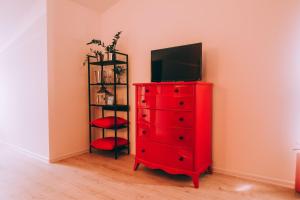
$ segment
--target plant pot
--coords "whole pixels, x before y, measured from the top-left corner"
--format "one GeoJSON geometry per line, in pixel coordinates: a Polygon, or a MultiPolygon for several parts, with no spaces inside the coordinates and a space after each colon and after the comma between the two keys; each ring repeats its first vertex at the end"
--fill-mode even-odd
{"type": "Polygon", "coordinates": [[[106,53],[106,60],[111,61],[109,60],[113,60],[113,53],[107,52],[106,53]]]}
{"type": "Polygon", "coordinates": [[[97,54],[95,55],[96,57],[97,62],[102,62],[104,59],[104,55],[102,54],[97,54]]]}
{"type": "Polygon", "coordinates": [[[105,55],[102,54],[98,55],[100,63],[101,62],[105,61],[104,60],[104,56],[105,55]]]}
{"type": "Polygon", "coordinates": [[[100,83],[100,72],[101,71],[97,70],[95,72],[94,70],[95,76],[95,83],[100,83]]]}
{"type": "Polygon", "coordinates": [[[118,74],[116,74],[116,82],[117,84],[121,83],[121,76],[118,74]]]}

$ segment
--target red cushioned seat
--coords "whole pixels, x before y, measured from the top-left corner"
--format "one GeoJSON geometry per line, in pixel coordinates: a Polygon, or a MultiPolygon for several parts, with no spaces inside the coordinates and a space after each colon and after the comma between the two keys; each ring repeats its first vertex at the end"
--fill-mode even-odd
{"type": "MultiPolygon", "coordinates": [[[[99,118],[92,121],[91,124],[98,127],[103,128],[114,128],[114,120],[115,120],[113,116],[108,117],[100,118],[99,118]]],[[[117,127],[120,127],[128,124],[128,121],[120,117],[117,117],[117,127]]]]}
{"type": "MultiPolygon", "coordinates": [[[[107,138],[102,138],[94,140],[91,144],[91,146],[97,149],[108,150],[113,150],[115,147],[115,138],[113,137],[105,137],[107,138]]],[[[128,140],[127,140],[123,138],[118,137],[117,140],[117,147],[123,146],[128,144],[128,140]]]]}

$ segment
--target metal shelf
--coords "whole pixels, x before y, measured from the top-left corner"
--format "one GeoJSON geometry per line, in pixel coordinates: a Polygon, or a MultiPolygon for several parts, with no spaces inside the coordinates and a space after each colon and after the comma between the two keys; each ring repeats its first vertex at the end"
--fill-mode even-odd
{"type": "MultiPolygon", "coordinates": [[[[88,92],[89,114],[89,122],[92,122],[92,117],[93,107],[97,107],[102,108],[102,117],[105,117],[105,111],[109,110],[114,112],[114,117],[117,118],[117,112],[121,111],[122,112],[126,112],[128,124],[124,126],[116,128],[111,128],[114,132],[114,137],[117,138],[117,130],[123,128],[127,128],[127,139],[129,144],[129,133],[129,95],[129,88],[128,79],[129,75],[128,56],[129,55],[118,52],[114,52],[112,58],[112,60],[104,61],[99,62],[99,61],[94,62],[93,60],[97,60],[95,56],[87,56],[88,62],[88,92]],[[116,83],[117,81],[116,73],[114,71],[114,79],[113,83],[91,83],[91,68],[93,65],[99,67],[102,75],[104,70],[105,66],[113,66],[114,70],[119,65],[123,65],[126,69],[126,83],[116,83]],[[91,86],[108,86],[113,87],[114,101],[114,105],[99,105],[91,103],[91,86]],[[120,105],[116,103],[117,96],[117,92],[119,88],[118,86],[126,86],[126,105],[120,105]],[[117,57],[118,55],[118,59],[116,59],[117,57]]],[[[91,145],[93,139],[92,129],[95,128],[100,128],[100,127],[89,125],[89,140],[91,145]]],[[[119,158],[118,157],[119,148],[115,148],[114,151],[115,159],[119,158]]],[[[101,128],[102,130],[102,138],[105,138],[105,128],[101,128]]],[[[130,146],[128,145],[125,148],[129,151],[126,153],[130,154],[130,146]]],[[[90,145],[90,153],[92,153],[92,148],[90,145]]],[[[115,146],[117,144],[115,138],[115,146]]]]}
{"type": "Polygon", "coordinates": [[[120,86],[125,86],[128,84],[126,83],[92,83],[89,85],[94,86],[103,86],[101,85],[107,86],[111,86],[115,85],[120,86]]]}
{"type": "Polygon", "coordinates": [[[105,110],[121,111],[129,111],[129,106],[127,105],[102,105],[94,104],[90,104],[91,107],[101,107],[105,110]]]}
{"type": "MultiPolygon", "coordinates": [[[[114,126],[113,128],[106,128],[100,127],[93,125],[89,125],[93,128],[106,129],[111,130],[115,130],[114,126]]],[[[121,129],[128,128],[128,126],[126,125],[122,126],[120,126],[115,129],[121,129]]]]}
{"type": "Polygon", "coordinates": [[[102,61],[92,62],[90,63],[91,65],[104,66],[114,65],[127,64],[127,62],[118,60],[110,60],[106,61],[102,61]]]}

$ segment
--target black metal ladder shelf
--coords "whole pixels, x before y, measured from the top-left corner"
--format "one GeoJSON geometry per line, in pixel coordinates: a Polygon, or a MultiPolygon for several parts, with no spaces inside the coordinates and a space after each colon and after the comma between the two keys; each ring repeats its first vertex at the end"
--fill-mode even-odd
{"type": "MultiPolygon", "coordinates": [[[[102,128],[102,139],[105,139],[105,130],[108,129],[114,130],[114,148],[113,148],[115,159],[117,159],[120,151],[127,148],[127,153],[130,154],[130,137],[129,133],[130,128],[129,111],[129,86],[128,75],[129,71],[128,62],[128,55],[123,53],[117,52],[113,52],[111,60],[103,61],[92,61],[97,58],[93,56],[87,56],[88,64],[88,88],[89,118],[89,122],[93,121],[92,115],[93,110],[101,108],[102,112],[102,118],[105,117],[105,111],[110,110],[108,111],[113,111],[114,115],[114,128],[102,128]],[[94,86],[104,86],[113,87],[113,94],[114,98],[113,105],[101,105],[95,104],[91,102],[91,88],[94,86]],[[113,76],[113,83],[105,83],[103,80],[103,73],[105,66],[113,66],[114,71],[113,76]],[[117,65],[125,66],[126,72],[125,77],[126,75],[126,83],[117,83],[116,73],[116,69],[117,65]],[[91,67],[95,67],[93,66],[100,67],[101,73],[101,79],[100,83],[91,83],[91,67]],[[122,129],[127,128],[127,144],[122,146],[118,146],[118,130],[122,129]],[[119,87],[126,87],[126,104],[117,104],[117,94],[119,87]],[[117,112],[126,112],[127,116],[127,125],[123,126],[117,126],[117,112]],[[116,56],[124,58],[122,60],[118,60],[116,56]]],[[[91,154],[94,148],[90,145],[94,141],[93,128],[101,128],[94,125],[93,126],[90,122],[89,127],[89,140],[90,148],[89,150],[91,154]]]]}

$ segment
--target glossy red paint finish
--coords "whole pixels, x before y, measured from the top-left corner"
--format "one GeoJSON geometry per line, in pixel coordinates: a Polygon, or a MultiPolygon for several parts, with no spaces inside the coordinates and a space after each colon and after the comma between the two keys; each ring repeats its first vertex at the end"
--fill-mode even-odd
{"type": "Polygon", "coordinates": [[[296,161],[296,173],[295,184],[295,188],[296,192],[299,192],[300,194],[300,154],[298,151],[296,161]]]}
{"type": "Polygon", "coordinates": [[[137,110],[138,114],[138,118],[136,122],[146,124],[155,125],[158,127],[192,127],[194,124],[194,112],[190,111],[185,111],[165,110],[158,110],[150,108],[151,109],[139,109],[137,110]]]}
{"type": "Polygon", "coordinates": [[[211,155],[211,136],[212,114],[212,84],[204,82],[164,82],[160,83],[152,83],[134,84],[136,87],[136,156],[134,169],[136,170],[141,163],[150,168],[157,169],[161,169],[172,174],[185,174],[192,177],[194,185],[197,189],[199,185],[199,175],[209,169],[211,169],[212,162],[211,155]]]}
{"type": "Polygon", "coordinates": [[[191,149],[180,147],[181,148],[175,147],[173,146],[175,145],[170,145],[162,144],[157,142],[153,142],[145,140],[141,142],[139,146],[139,150],[137,151],[137,155],[141,160],[145,160],[151,162],[163,165],[170,167],[181,169],[192,170],[193,168],[193,153],[191,149]]]}
{"type": "Polygon", "coordinates": [[[145,95],[143,96],[141,95],[137,102],[137,104],[138,108],[142,109],[143,108],[152,108],[161,109],[188,110],[193,110],[194,101],[194,97],[192,96],[185,96],[171,97],[160,95],[151,96],[149,95],[145,95]]]}
{"type": "Polygon", "coordinates": [[[144,139],[175,146],[180,146],[188,148],[190,148],[194,147],[194,130],[191,128],[168,127],[161,127],[157,128],[157,127],[153,125],[151,126],[150,124],[138,123],[137,126],[137,134],[138,140],[140,140],[144,139]]]}

